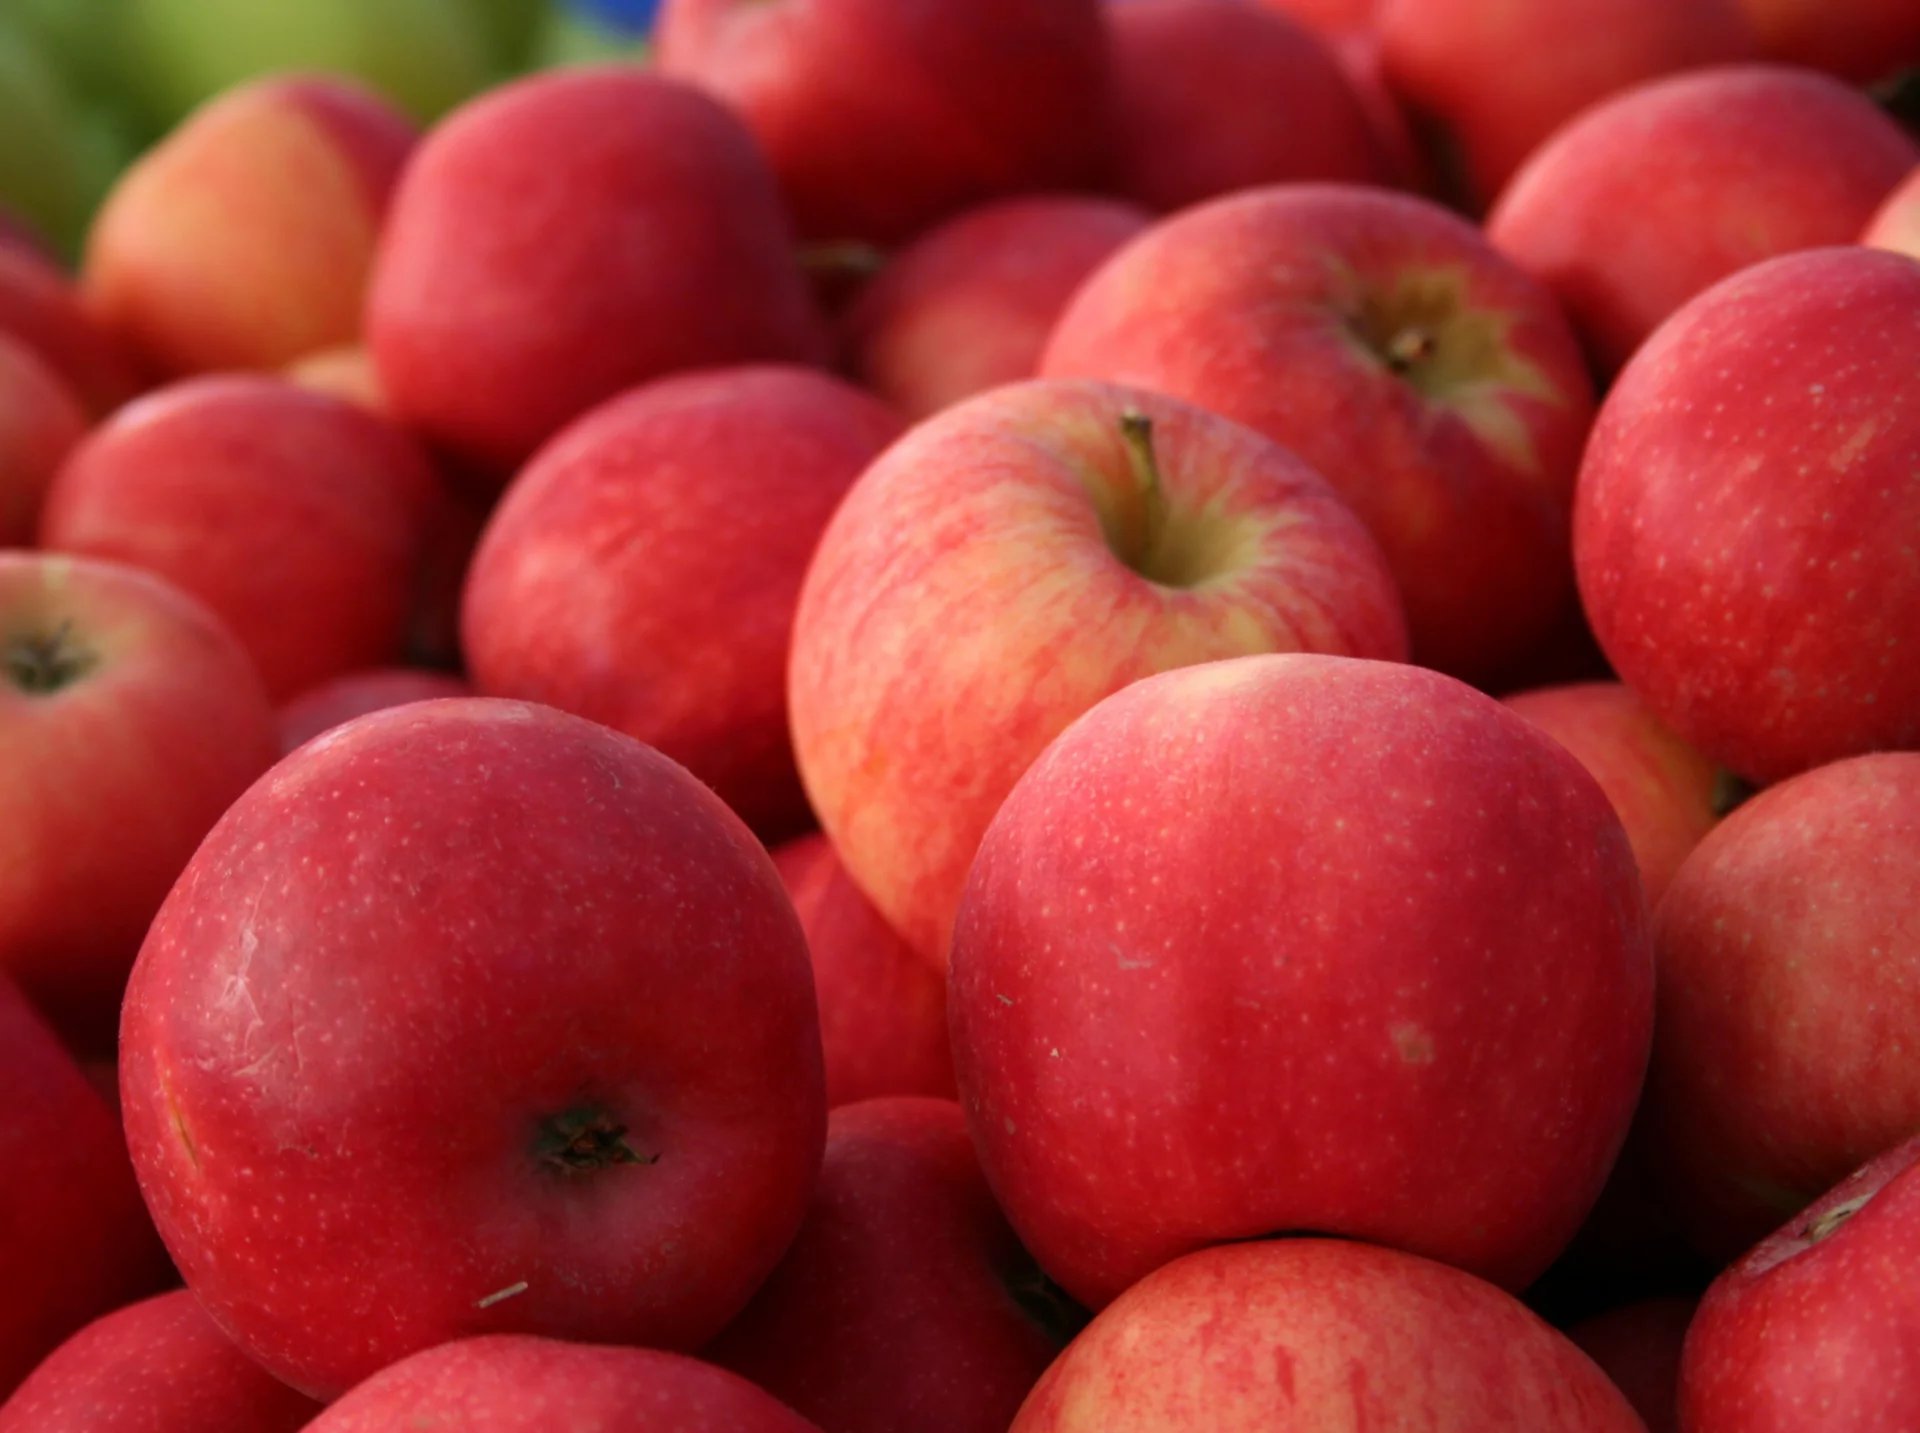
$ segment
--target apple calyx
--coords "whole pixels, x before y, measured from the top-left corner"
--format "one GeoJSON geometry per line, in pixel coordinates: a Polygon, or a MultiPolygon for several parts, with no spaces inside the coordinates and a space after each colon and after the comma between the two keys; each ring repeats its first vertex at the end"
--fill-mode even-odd
{"type": "Polygon", "coordinates": [[[620,1165],[651,1166],[660,1160],[660,1153],[641,1154],[627,1141],[628,1129],[603,1110],[588,1108],[557,1115],[544,1123],[535,1144],[539,1164],[562,1175],[572,1176],[620,1165]]]}
{"type": "Polygon", "coordinates": [[[33,695],[50,695],[58,692],[82,677],[98,663],[97,655],[74,638],[71,622],[63,622],[51,631],[31,631],[9,638],[0,650],[0,668],[9,682],[21,691],[33,695]]]}
{"type": "Polygon", "coordinates": [[[1810,1245],[1819,1243],[1829,1238],[1834,1234],[1871,1201],[1874,1194],[1870,1193],[1844,1201],[1811,1220],[1802,1231],[1802,1237],[1810,1245]]]}

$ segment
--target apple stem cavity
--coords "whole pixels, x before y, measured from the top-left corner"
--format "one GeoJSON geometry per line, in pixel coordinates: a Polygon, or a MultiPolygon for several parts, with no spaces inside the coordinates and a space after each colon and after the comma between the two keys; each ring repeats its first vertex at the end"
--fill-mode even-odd
{"type": "Polygon", "coordinates": [[[29,632],[9,639],[0,655],[7,679],[19,690],[34,695],[51,695],[67,687],[83,676],[96,664],[97,657],[74,639],[70,623],[64,622],[51,632],[29,632]]]}
{"type": "Polygon", "coordinates": [[[545,1122],[535,1145],[540,1164],[561,1174],[571,1176],[620,1165],[650,1166],[660,1161],[659,1153],[641,1154],[627,1141],[628,1129],[600,1109],[568,1111],[545,1122]]]}
{"type": "Polygon", "coordinates": [[[1119,544],[1121,557],[1134,571],[1153,579],[1161,566],[1158,549],[1168,528],[1168,506],[1161,472],[1153,442],[1153,420],[1137,410],[1126,410],[1119,419],[1121,432],[1126,444],[1140,506],[1140,520],[1131,536],[1133,540],[1119,544]]]}
{"type": "Polygon", "coordinates": [[[1434,355],[1438,342],[1436,336],[1425,328],[1416,326],[1401,329],[1390,337],[1385,346],[1385,359],[1390,370],[1401,377],[1409,374],[1434,355]]]}

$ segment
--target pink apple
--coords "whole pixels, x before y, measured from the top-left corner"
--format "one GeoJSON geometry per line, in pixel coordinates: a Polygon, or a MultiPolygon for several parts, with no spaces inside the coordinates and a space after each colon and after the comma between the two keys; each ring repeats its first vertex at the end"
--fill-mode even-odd
{"type": "Polygon", "coordinates": [[[86,434],[90,418],[70,388],[35,350],[0,331],[0,548],[30,546],[43,498],[61,464],[86,434]]]}
{"type": "Polygon", "coordinates": [[[1640,1301],[1588,1318],[1566,1331],[1570,1340],[1588,1355],[1624,1394],[1645,1423],[1648,1433],[1679,1433],[1678,1390],[1682,1346],[1699,1301],[1693,1297],[1671,1296],[1640,1301]]]}
{"type": "Polygon", "coordinates": [[[1688,1231],[1704,1251],[1725,1259],[1748,1247],[1863,1161],[1920,1128],[1920,1058],[1910,1034],[1920,1015],[1920,946],[1915,943],[1914,891],[1920,890],[1920,751],[1862,757],[1822,767],[1767,790],[1733,812],[1682,866],[1655,915],[1660,1000],[1647,1112],[1658,1141],[1657,1176],[1688,1231]]]}
{"type": "Polygon", "coordinates": [[[951,1098],[957,1093],[947,1028],[944,978],[891,929],[850,877],[826,838],[814,833],[775,848],[773,858],[808,940],[821,1019],[828,1106],[832,1108],[884,1096],[924,1095],[951,1098]]]}
{"type": "Polygon", "coordinates": [[[789,687],[796,754],[815,810],[855,882],[918,952],[943,962],[953,913],[981,834],[1019,775],[1057,733],[1104,696],[1156,671],[1249,652],[1301,649],[1398,659],[1406,650],[1398,599],[1378,551],[1349,510],[1311,468],[1253,432],[1183,402],[1096,382],[1034,382],[994,390],[922,423],[865,472],[834,517],[813,558],[796,621],[789,687]]]}
{"type": "Polygon", "coordinates": [[[18,982],[72,1043],[89,1052],[111,1052],[126,975],[155,911],[208,829],[275,757],[272,711],[258,677],[235,639],[205,608],[157,578],[114,564],[22,552],[0,552],[0,814],[0,970],[18,982]]]}
{"type": "Polygon", "coordinates": [[[1782,67],[1747,65],[1700,70],[1636,87],[1584,112],[1540,147],[1503,192],[1486,226],[1495,245],[1559,295],[1601,369],[1616,371],[1665,319],[1719,280],[1769,258],[1818,246],[1853,243],[1892,188],[1920,159],[1920,145],[1868,98],[1825,76],[1782,67]]]}
{"type": "Polygon", "coordinates": [[[682,769],[624,735],[543,707],[471,698],[414,705],[361,718],[300,748],[251,789],[213,830],[155,921],[130,983],[123,1025],[121,1083],[128,1137],[148,1204],[191,1289],[247,1354],[302,1391],[329,1398],[409,1352],[491,1331],[692,1348],[718,1332],[775,1264],[800,1223],[822,1147],[825,1118],[817,1021],[803,938],[767,855],[721,803],[682,769]]]}
{"type": "Polygon", "coordinates": [[[1223,1433],[1227,1430],[1418,1430],[1428,1433],[1645,1433],[1626,1401],[1584,1355],[1510,1296],[1459,1271],[1402,1253],[1355,1243],[1310,1238],[1229,1246],[1192,1254],[1145,1279],[1097,1318],[1051,1369],[1012,1425],[1012,1433],[1109,1433],[1135,1429],[1166,1433],[1223,1433]]]}
{"type": "Polygon", "coordinates": [[[1076,196],[1041,196],[1006,200],[979,207],[933,229],[898,251],[850,307],[843,323],[852,366],[860,381],[909,418],[919,419],[992,387],[1033,377],[1050,331],[1075,290],[1100,263],[1151,223],[1143,209],[1115,200],[1076,196]]]}
{"type": "Polygon", "coordinates": [[[1613,666],[1658,718],[1708,757],[1762,783],[1858,752],[1920,743],[1920,563],[1913,559],[1920,526],[1920,408],[1906,401],[1920,357],[1920,262],[1853,247],[1785,257],[1736,276],[1697,299],[1666,325],[1619,378],[1596,426],[1581,472],[1575,527],[1576,566],[1587,614],[1613,666]]]}
{"type": "Polygon", "coordinates": [[[467,682],[450,673],[411,668],[374,668],[337,677],[305,691],[281,706],[277,717],[280,753],[287,754],[319,735],[355,718],[409,703],[472,695],[467,682]]]}
{"type": "Polygon", "coordinates": [[[666,74],[698,84],[740,112],[767,155],[804,237],[893,243],[974,204],[1009,193],[1087,185],[1101,176],[1108,136],[1107,41],[1103,0],[926,0],[905,6],[897,0],[668,0],[657,26],[657,62],[666,74]]]}
{"type": "Polygon", "coordinates": [[[761,367],[691,374],[641,388],[593,411],[550,444],[518,478],[487,526],[466,578],[461,643],[477,690],[554,705],[626,732],[680,762],[715,789],[765,840],[778,840],[812,825],[794,765],[784,680],[795,606],[810,556],[830,516],[861,471],[904,429],[901,419],[874,398],[834,378],[802,369],[761,367]]]}
{"type": "Polygon", "coordinates": [[[1247,424],[1308,460],[1351,503],[1383,547],[1406,600],[1417,661],[1481,676],[1520,655],[1546,632],[1571,584],[1568,529],[1573,479],[1592,410],[1591,390],[1573,337],[1548,294],[1495,253],[1466,222],[1422,200],[1354,187],[1297,185],[1254,191],[1197,207],[1162,223],[1118,252],[1078,292],[1051,339],[1041,372],[1050,377],[1096,377],[1171,394],[1247,424]]]}
{"type": "Polygon", "coordinates": [[[1909,0],[1739,0],[1744,11],[1759,34],[1766,53],[1785,63],[1823,69],[1855,82],[1875,81],[1920,64],[1920,9],[1909,0]]]}
{"type": "Polygon", "coordinates": [[[1869,223],[1861,238],[1863,244],[1900,253],[1920,260],[1920,166],[1891,193],[1869,223]]]}
{"type": "Polygon", "coordinates": [[[994,1192],[1039,1264],[1072,1295],[1096,1309],[1169,1260],[1210,1244],[1306,1229],[1368,1239],[1450,1262],[1517,1290],[1547,1268],[1590,1209],[1627,1130],[1647,1058],[1654,987],[1643,897],[1626,836],[1598,786],[1567,752],[1495,701],[1439,673],[1404,665],[1289,653],[1213,663],[1144,680],[1101,703],[1058,738],[1022,777],[982,840],[956,924],[948,1000],[962,1102],[994,1192]]]}
{"type": "Polygon", "coordinates": [[[277,1380],[244,1355],[213,1324],[190,1291],[178,1290],[126,1306],[89,1324],[48,1357],[10,1398],[0,1403],[0,1433],[255,1433],[297,1433],[320,1412],[320,1406],[277,1380]]]}
{"type": "Polygon", "coordinates": [[[1057,1302],[1008,1227],[982,1177],[958,1106],[946,1100],[895,1098],[842,1106],[830,1118],[825,1160],[809,1214],[782,1264],[705,1356],[753,1381],[833,1433],[879,1433],[937,1429],[944,1433],[1001,1433],[1072,1330],[1060,1324],[1057,1302]]]}

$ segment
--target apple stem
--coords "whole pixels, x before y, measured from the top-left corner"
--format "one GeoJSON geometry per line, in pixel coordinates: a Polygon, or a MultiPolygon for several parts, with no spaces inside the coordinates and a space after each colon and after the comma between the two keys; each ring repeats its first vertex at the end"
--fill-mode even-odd
{"type": "Polygon", "coordinates": [[[1389,339],[1385,351],[1388,366],[1394,373],[1404,375],[1432,356],[1438,346],[1435,336],[1425,328],[1415,326],[1401,329],[1389,339]]]}
{"type": "Polygon", "coordinates": [[[570,1112],[550,1120],[543,1126],[538,1145],[539,1159],[547,1167],[564,1174],[578,1174],[618,1165],[648,1166],[657,1163],[661,1156],[657,1153],[642,1155],[627,1142],[628,1129],[596,1109],[570,1112]]]}
{"type": "Polygon", "coordinates": [[[1153,572],[1158,543],[1167,526],[1167,501],[1153,440],[1153,420],[1145,414],[1131,409],[1123,412],[1119,420],[1122,435],[1127,445],[1142,514],[1136,542],[1129,544],[1132,551],[1123,555],[1134,570],[1149,575],[1153,572]]]}
{"type": "Polygon", "coordinates": [[[3,655],[5,675],[18,688],[29,693],[42,695],[57,692],[85,673],[96,659],[73,640],[70,622],[64,622],[51,633],[31,633],[13,638],[5,647],[3,655]]]}

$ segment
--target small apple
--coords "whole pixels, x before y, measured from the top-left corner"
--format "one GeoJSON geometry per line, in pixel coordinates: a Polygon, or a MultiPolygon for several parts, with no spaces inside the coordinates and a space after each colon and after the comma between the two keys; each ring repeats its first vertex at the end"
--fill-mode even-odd
{"type": "Polygon", "coordinates": [[[1638,1301],[1589,1318],[1567,1330],[1567,1337],[1593,1360],[1626,1396],[1646,1425],[1647,1433],[1679,1433],[1678,1394],[1682,1346],[1699,1301],[1694,1297],[1672,1296],[1638,1301]]]}
{"type": "Polygon", "coordinates": [[[336,677],[304,692],[282,705],[277,718],[281,754],[287,754],[323,733],[359,717],[409,703],[473,695],[467,682],[450,673],[411,668],[377,668],[336,677]]]}
{"type": "Polygon", "coordinates": [[[33,349],[0,329],[0,548],[29,546],[37,529],[41,503],[61,464],[84,437],[89,426],[88,414],[69,386],[33,349]]]}
{"type": "Polygon", "coordinates": [[[103,417],[139,391],[147,381],[121,346],[83,307],[68,278],[54,263],[25,245],[0,244],[0,331],[31,347],[73,390],[93,417],[103,417]]]}

